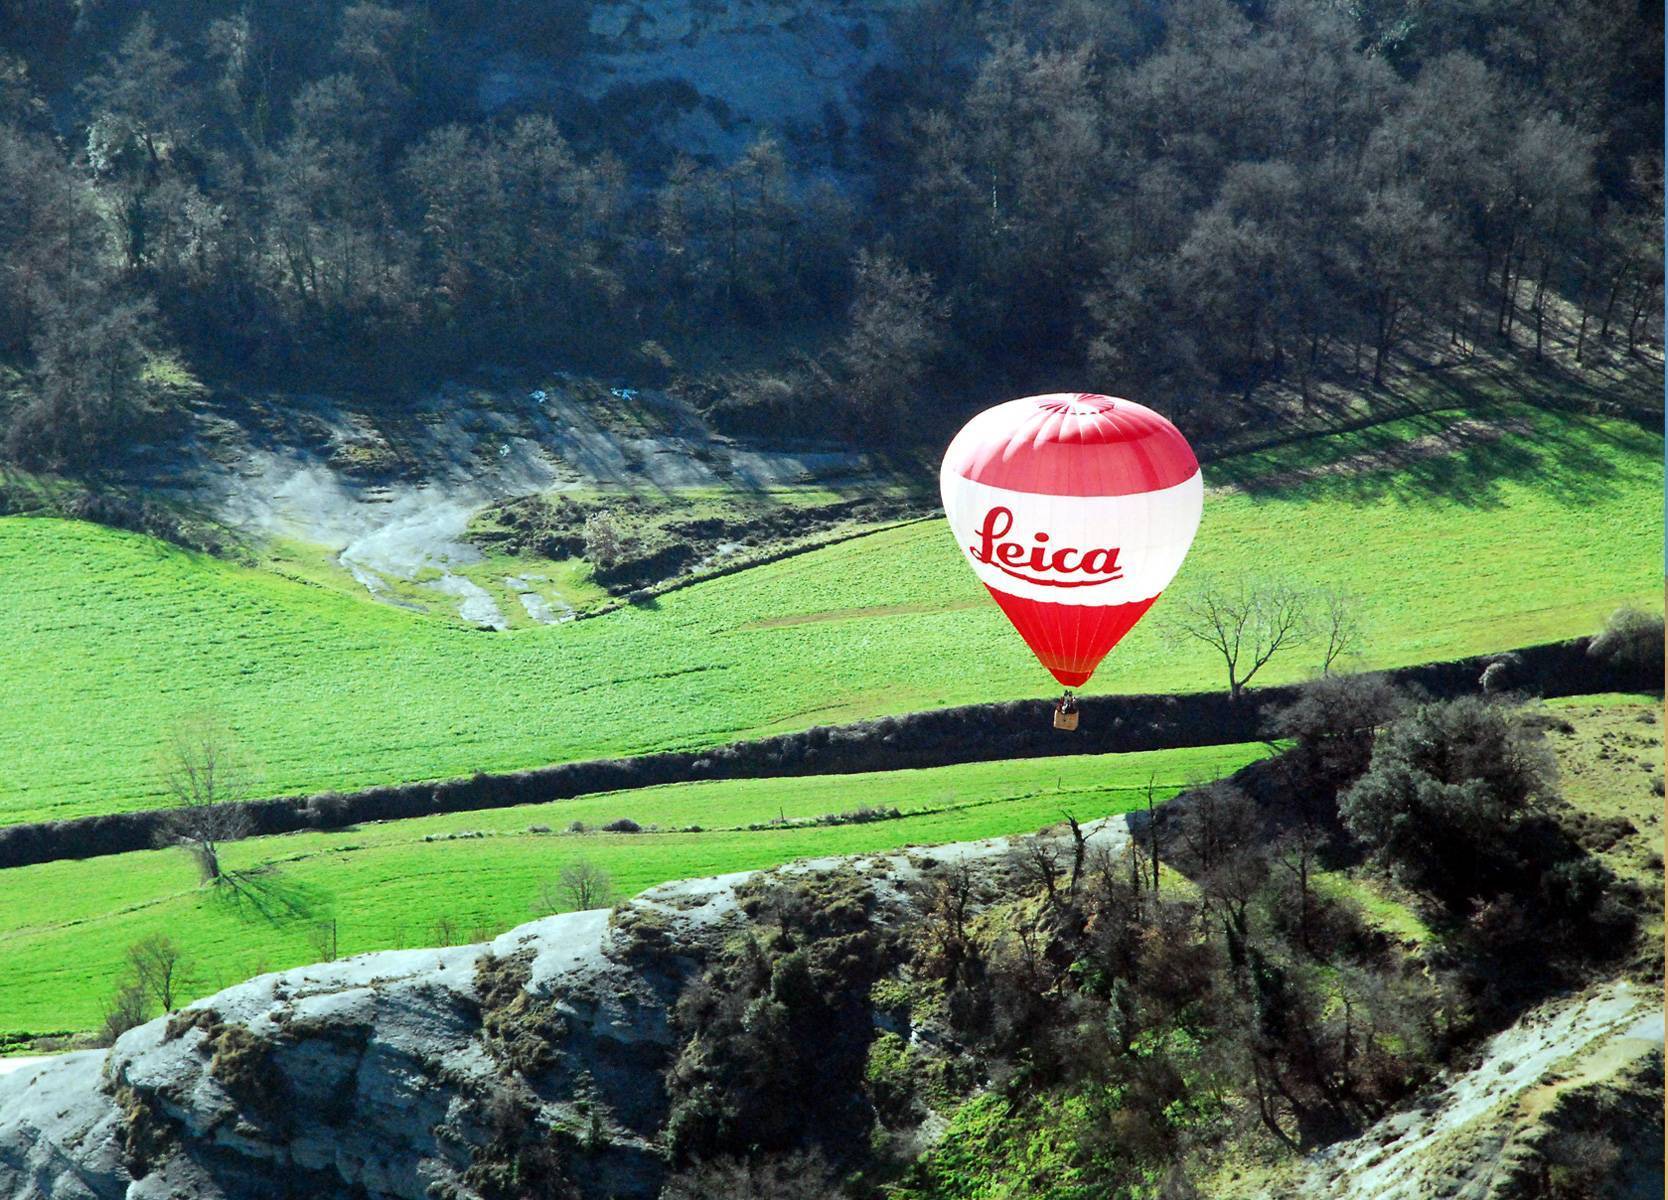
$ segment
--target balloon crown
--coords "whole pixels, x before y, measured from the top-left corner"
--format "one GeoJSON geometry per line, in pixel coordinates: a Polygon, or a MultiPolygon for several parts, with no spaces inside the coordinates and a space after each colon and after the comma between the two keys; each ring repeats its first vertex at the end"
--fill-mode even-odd
{"type": "Polygon", "coordinates": [[[1117,402],[1113,397],[1090,393],[1059,394],[1038,398],[1037,407],[1046,412],[1080,416],[1095,415],[1113,410],[1117,402]]]}

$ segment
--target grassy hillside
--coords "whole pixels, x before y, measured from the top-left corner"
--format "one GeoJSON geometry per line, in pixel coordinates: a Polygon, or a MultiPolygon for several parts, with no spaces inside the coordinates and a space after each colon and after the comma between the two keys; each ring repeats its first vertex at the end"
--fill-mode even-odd
{"type": "Polygon", "coordinates": [[[1188,782],[1224,775],[1268,752],[1250,745],[961,766],[870,775],[684,784],[523,807],[368,825],[339,831],[252,839],[228,848],[225,866],[242,874],[236,887],[200,888],[192,864],[178,851],[157,850],[81,862],[60,862],[0,872],[0,1033],[88,1030],[97,1025],[128,946],[154,932],[172,935],[193,962],[195,996],[256,973],[318,959],[319,922],[335,920],[340,954],[484,938],[539,915],[540,887],[579,855],[603,866],[628,896],[658,882],[775,865],[801,856],[852,853],[1032,831],[1069,813],[1083,820],[1144,806],[1149,779],[1164,799],[1188,782]],[[899,808],[903,817],[860,824],[749,831],[746,825],[844,812],[863,804],[899,808]],[[623,816],[650,825],[703,832],[565,833],[572,821],[596,825],[623,816]]]}
{"type": "MultiPolygon", "coordinates": [[[[51,520],[0,519],[0,575],[6,590],[0,669],[8,684],[0,716],[0,822],[63,817],[153,805],[161,799],[155,752],[172,721],[206,710],[231,726],[260,766],[259,791],[279,793],[448,776],[597,755],[705,745],[756,734],[926,707],[1051,693],[1052,684],[972,578],[940,521],[911,525],[670,594],[648,604],[580,623],[488,634],[95,526],[51,520]]],[[[1212,491],[1194,552],[1167,598],[1110,658],[1088,690],[1102,692],[1216,688],[1221,667],[1202,646],[1169,642],[1162,634],[1172,600],[1212,573],[1275,575],[1356,592],[1368,629],[1368,665],[1399,665],[1586,633],[1621,601],[1660,604],[1662,437],[1625,422],[1502,406],[1464,424],[1452,413],[1336,438],[1323,438],[1208,468],[1212,491]]],[[[1315,664],[1302,650],[1275,662],[1260,680],[1299,678],[1315,664]]]]}

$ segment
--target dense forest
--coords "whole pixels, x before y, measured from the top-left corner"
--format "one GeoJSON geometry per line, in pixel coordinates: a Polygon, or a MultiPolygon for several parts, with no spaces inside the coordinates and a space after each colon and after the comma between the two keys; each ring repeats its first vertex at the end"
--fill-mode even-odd
{"type": "Polygon", "coordinates": [[[6,457],[32,467],[93,467],[148,409],[157,360],[174,361],[211,385],[394,391],[492,362],[540,361],[678,386],[729,429],[827,427],[882,441],[1006,392],[1094,382],[1185,410],[1201,433],[1272,384],[1305,398],[1317,378],[1376,385],[1414,339],[1465,355],[1484,344],[1538,356],[1555,304],[1577,336],[1576,356],[1631,350],[1658,328],[1662,278],[1662,7],[1642,0],[1287,0],[924,0],[891,11],[888,56],[861,81],[856,126],[831,108],[824,126],[762,133],[733,161],[698,161],[655,133],[658,118],[690,103],[674,79],[483,109],[470,76],[484,45],[513,45],[554,74],[582,69],[590,4],[485,0],[472,6],[306,0],[284,4],[8,0],[0,6],[0,409],[6,457]],[[968,404],[915,401],[962,391],[968,404]]]}

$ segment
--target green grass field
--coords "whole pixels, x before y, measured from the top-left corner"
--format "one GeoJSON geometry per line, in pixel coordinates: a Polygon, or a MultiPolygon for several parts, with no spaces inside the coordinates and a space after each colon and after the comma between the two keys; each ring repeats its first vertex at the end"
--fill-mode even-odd
{"type": "MultiPolygon", "coordinates": [[[[194,555],[140,536],[68,521],[0,519],[0,576],[7,595],[0,641],[0,822],[69,817],[160,803],[157,749],[174,721],[206,711],[230,726],[258,765],[259,791],[274,794],[453,776],[594,756],[694,747],[816,724],[952,704],[1051,694],[1053,686],[967,570],[940,521],[895,529],[669,594],[647,605],[572,624],[491,634],[392,608],[327,585],[194,555]]],[[[1210,574],[1276,576],[1355,592],[1368,630],[1367,666],[1410,664],[1591,632],[1620,602],[1660,605],[1662,436],[1619,420],[1541,413],[1520,404],[1490,411],[1508,430],[1442,458],[1418,458],[1385,470],[1300,473],[1359,456],[1363,434],[1316,440],[1207,469],[1207,479],[1244,483],[1299,470],[1288,483],[1212,491],[1194,552],[1168,596],[1102,667],[1089,692],[1178,691],[1219,687],[1221,667],[1205,647],[1165,638],[1166,609],[1210,574]]],[[[1300,650],[1271,664],[1259,682],[1298,678],[1315,668],[1314,655],[1300,650]]],[[[1411,445],[1430,431],[1413,419],[1381,435],[1411,445]]]]}
{"type": "Polygon", "coordinates": [[[1071,813],[1082,821],[1143,806],[1150,779],[1160,800],[1188,783],[1227,774],[1268,752],[1261,744],[1103,756],[1080,756],[859,775],[681,784],[530,806],[366,825],[345,830],[250,839],[227,848],[225,867],[243,874],[239,886],[199,887],[192,864],[180,851],[158,850],[84,861],[65,861],[0,871],[0,1034],[86,1031],[97,1025],[129,945],[153,933],[167,933],[194,962],[192,995],[205,994],[258,972],[318,960],[318,923],[335,920],[340,954],[447,941],[441,918],[451,921],[450,940],[480,940],[538,916],[541,887],[572,859],[584,856],[610,872],[621,896],[667,880],[772,866],[798,857],[867,852],[1037,830],[1071,813]],[[904,816],[872,823],[747,831],[746,825],[851,810],[861,804],[900,808],[904,816]],[[567,834],[571,821],[599,824],[625,815],[645,826],[702,827],[701,833],[567,834]],[[533,825],[548,825],[555,833],[529,833],[533,825]]]}

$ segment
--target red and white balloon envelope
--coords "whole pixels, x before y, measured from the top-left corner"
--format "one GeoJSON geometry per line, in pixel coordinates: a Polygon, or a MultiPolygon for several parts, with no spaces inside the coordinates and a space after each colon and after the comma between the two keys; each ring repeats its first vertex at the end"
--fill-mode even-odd
{"type": "Polygon", "coordinates": [[[987,409],[963,426],[946,453],[939,480],[946,516],[971,567],[1045,668],[1069,689],[1085,684],[1104,657],[1145,614],[1180,568],[1201,520],[1203,485],[1196,457],[1180,432],[1162,415],[1129,400],[1087,393],[1060,393],[1018,399],[987,409]]]}

